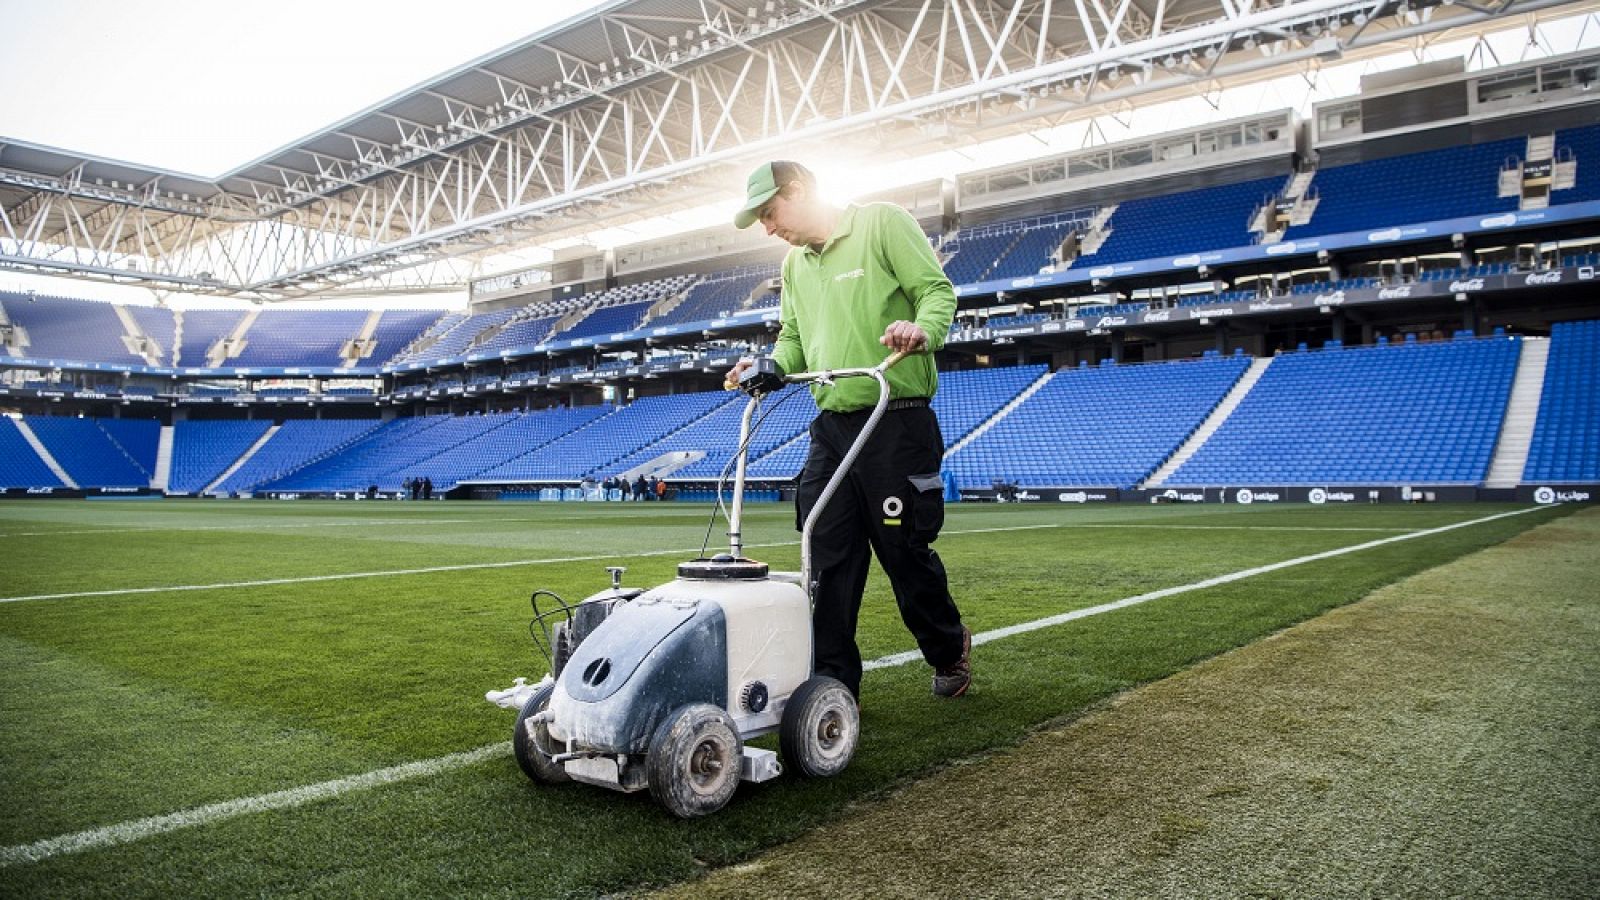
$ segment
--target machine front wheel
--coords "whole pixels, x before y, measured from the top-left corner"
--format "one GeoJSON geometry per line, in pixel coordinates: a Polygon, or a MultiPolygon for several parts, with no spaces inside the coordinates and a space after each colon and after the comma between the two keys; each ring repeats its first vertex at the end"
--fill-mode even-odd
{"type": "Polygon", "coordinates": [[[512,744],[515,758],[524,772],[534,781],[543,784],[554,784],[568,782],[570,778],[561,764],[552,762],[548,756],[556,750],[547,726],[542,723],[530,723],[529,719],[536,714],[545,710],[553,693],[554,683],[540,689],[527,700],[516,719],[512,744]]]}
{"type": "Polygon", "coordinates": [[[779,730],[780,748],[783,759],[805,777],[829,777],[837,774],[847,766],[854,754],[860,733],[859,711],[854,697],[842,682],[828,676],[815,676],[800,685],[789,698],[783,712],[779,730]]]}
{"type": "Polygon", "coordinates": [[[742,743],[727,712],[711,704],[692,704],[681,708],[659,726],[650,743],[646,761],[646,771],[650,794],[665,808],[680,818],[692,818],[716,812],[730,801],[741,777],[742,743]]]}

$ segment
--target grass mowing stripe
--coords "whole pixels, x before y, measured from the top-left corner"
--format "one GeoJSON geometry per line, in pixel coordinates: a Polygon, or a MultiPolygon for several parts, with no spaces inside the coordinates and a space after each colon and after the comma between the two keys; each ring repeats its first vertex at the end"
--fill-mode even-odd
{"type": "Polygon", "coordinates": [[[212,804],[171,814],[127,822],[39,841],[26,845],[0,848],[0,867],[43,860],[58,855],[117,845],[163,833],[247,814],[300,806],[353,791],[424,777],[467,766],[510,753],[511,745],[509,741],[455,754],[394,766],[344,778],[252,797],[212,804]]]}
{"type": "MultiPolygon", "coordinates": [[[[0,849],[0,867],[48,859],[59,855],[101,848],[261,811],[299,806],[358,790],[434,775],[470,765],[509,753],[509,742],[502,742],[467,751],[293,789],[117,824],[0,849]]],[[[988,631],[974,636],[976,645],[1167,597],[1213,587],[1296,566],[1534,512],[1547,507],[1535,506],[1347,546],[1239,571],[1180,586],[1166,588],[1046,618],[988,631]]],[[[867,671],[912,663],[922,658],[917,651],[884,656],[864,663],[867,671]]]]}
{"type": "MultiPolygon", "coordinates": [[[[230,582],[114,589],[0,597],[0,603],[12,603],[79,598],[244,588],[355,579],[402,576],[617,559],[618,553],[569,557],[527,559],[480,563],[469,563],[428,567],[230,582]]],[[[1427,533],[1410,529],[1300,526],[1276,526],[1089,524],[1045,523],[1044,524],[951,530],[943,532],[945,536],[1057,529],[1092,530],[1107,528],[1142,528],[1188,530],[1244,530],[1310,532],[1402,532],[1406,537],[1427,533]]],[[[700,552],[700,548],[630,552],[629,557],[655,557],[700,552]]],[[[112,532],[238,530],[232,527],[172,529],[148,528],[121,529],[112,532]]],[[[746,549],[794,546],[798,541],[783,541],[746,544],[746,549]]],[[[41,532],[40,535],[70,534],[75,532],[41,532]]],[[[308,524],[276,526],[281,527],[313,527],[308,524]]]]}

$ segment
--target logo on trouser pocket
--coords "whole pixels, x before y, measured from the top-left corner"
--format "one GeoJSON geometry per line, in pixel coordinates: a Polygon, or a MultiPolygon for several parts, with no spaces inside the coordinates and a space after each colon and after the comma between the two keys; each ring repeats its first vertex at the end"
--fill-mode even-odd
{"type": "Polygon", "coordinates": [[[889,496],[883,501],[882,510],[885,517],[884,522],[885,526],[897,526],[901,524],[900,517],[903,511],[904,501],[896,496],[889,496]]]}

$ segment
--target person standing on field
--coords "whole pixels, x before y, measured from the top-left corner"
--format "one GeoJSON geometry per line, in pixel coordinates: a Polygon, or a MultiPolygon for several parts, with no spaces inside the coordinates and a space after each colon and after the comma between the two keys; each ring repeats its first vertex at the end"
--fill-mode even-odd
{"type": "MultiPolygon", "coordinates": [[[[812,561],[816,579],[813,616],[814,671],[837,678],[858,697],[863,666],[854,635],[871,557],[874,552],[892,584],[899,611],[926,661],[934,668],[932,693],[945,697],[959,697],[969,689],[971,636],[950,593],[944,564],[931,546],[943,525],[942,436],[930,403],[938,384],[932,352],[943,346],[957,305],[954,291],[917,222],[902,208],[885,202],[835,208],[821,199],[813,173],[794,161],[773,161],[760,166],[748,177],[746,202],[734,219],[739,229],[760,222],[768,233],[792,245],[782,265],[781,329],[771,357],[782,372],[877,366],[892,352],[914,353],[886,373],[892,394],[887,413],[812,533],[812,561]]],[[[821,412],[810,426],[811,447],[797,486],[797,528],[801,527],[877,402],[878,386],[870,379],[850,379],[811,388],[821,412]]],[[[726,376],[733,383],[754,361],[743,358],[726,376]]]]}

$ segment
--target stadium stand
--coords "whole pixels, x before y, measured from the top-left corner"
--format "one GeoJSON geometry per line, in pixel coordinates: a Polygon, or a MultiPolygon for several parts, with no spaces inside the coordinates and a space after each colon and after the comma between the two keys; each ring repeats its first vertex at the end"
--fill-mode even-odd
{"type": "Polygon", "coordinates": [[[381,361],[387,363],[397,363],[410,362],[437,355],[433,351],[433,347],[441,337],[466,320],[468,316],[463,313],[449,313],[442,316],[393,356],[381,361]]]}
{"type": "Polygon", "coordinates": [[[330,455],[380,426],[376,420],[288,420],[249,460],[217,487],[220,493],[249,492],[258,485],[303,467],[312,461],[330,455]]]}
{"type": "Polygon", "coordinates": [[[488,330],[503,325],[516,313],[518,309],[503,309],[468,316],[446,331],[426,350],[408,357],[408,361],[412,359],[436,359],[457,356],[467,351],[479,336],[488,330]]]}
{"type": "Polygon", "coordinates": [[[1074,486],[1131,487],[1158,467],[1193,432],[1249,366],[1248,358],[1232,357],[1193,361],[1105,367],[1058,372],[1015,409],[946,459],[946,468],[954,473],[959,488],[987,488],[998,478],[1033,487],[1074,486]]]}
{"type": "Polygon", "coordinates": [[[128,308],[134,319],[147,336],[154,340],[160,349],[159,365],[175,365],[174,358],[177,352],[176,331],[176,319],[173,311],[164,307],[132,306],[128,308]]]}
{"type": "Polygon", "coordinates": [[[757,265],[715,272],[691,287],[682,301],[665,314],[652,320],[650,325],[663,326],[712,320],[729,314],[742,308],[751,295],[762,282],[778,277],[779,265],[757,265]]]}
{"type": "Polygon", "coordinates": [[[174,428],[172,466],[168,487],[170,494],[194,494],[203,490],[267,432],[272,425],[270,421],[245,421],[235,420],[195,421],[178,421],[174,428]]]}
{"type": "Polygon", "coordinates": [[[621,304],[596,308],[575,325],[554,336],[561,340],[573,340],[581,338],[606,336],[614,333],[630,331],[637,328],[655,301],[647,299],[621,304]]]}
{"type": "MultiPolygon", "coordinates": [[[[149,487],[152,470],[142,467],[101,425],[99,420],[87,418],[42,416],[27,416],[25,421],[59,464],[80,487],[149,487]]],[[[132,436],[135,432],[124,430],[123,434],[132,436]]]]}
{"type": "Polygon", "coordinates": [[[373,351],[361,358],[358,365],[374,366],[383,364],[399,353],[417,339],[444,316],[443,310],[384,310],[372,336],[373,351]]]}
{"type": "Polygon", "coordinates": [[[225,365],[241,367],[331,367],[343,365],[340,348],[359,335],[369,314],[361,310],[294,310],[268,309],[261,312],[243,336],[245,346],[238,356],[225,360],[225,365]]]}
{"type": "Polygon", "coordinates": [[[1109,220],[1110,235],[1096,252],[1079,257],[1078,265],[1100,266],[1114,263],[1180,255],[1205,250],[1246,246],[1253,242],[1249,227],[1251,217],[1263,202],[1276,194],[1283,184],[1283,178],[1273,177],[1133,200],[1120,204],[1109,220]]]}
{"type": "Polygon", "coordinates": [[[1517,138],[1410,154],[1321,169],[1310,184],[1319,201],[1309,223],[1286,229],[1285,239],[1361,230],[1518,209],[1518,197],[1498,197],[1498,175],[1504,161],[1521,156],[1526,146],[1526,138],[1517,138]]]}
{"type": "Polygon", "coordinates": [[[236,328],[244,316],[243,312],[236,310],[218,310],[190,309],[178,312],[178,356],[174,361],[174,365],[193,366],[205,366],[210,348],[236,328]]]}
{"type": "Polygon", "coordinates": [[[1523,476],[1526,482],[1600,482],[1600,364],[1600,319],[1554,324],[1535,430],[1523,476]]]}
{"type": "Polygon", "coordinates": [[[587,474],[597,472],[613,474],[614,463],[645,446],[687,426],[721,406],[734,402],[739,395],[723,391],[641,398],[543,446],[509,460],[478,475],[480,479],[509,481],[526,480],[575,481],[587,474]]]}
{"type": "MultiPolygon", "coordinates": [[[[934,398],[933,408],[938,417],[946,450],[954,446],[1046,373],[1049,368],[1040,365],[939,373],[940,387],[934,398]]],[[[787,433],[793,437],[773,444],[770,453],[753,441],[750,474],[753,478],[783,479],[797,477],[810,447],[809,434],[804,430],[816,413],[815,403],[801,404],[792,403],[801,413],[787,433]]],[[[679,476],[686,477],[691,473],[685,472],[679,476]]]]}
{"type": "Polygon", "coordinates": [[[0,292],[0,303],[11,322],[22,327],[28,338],[25,355],[31,358],[62,359],[130,365],[144,365],[146,360],[129,352],[122,339],[126,331],[112,303],[0,292]]]}
{"type": "Polygon", "coordinates": [[[94,421],[125,454],[146,473],[153,473],[156,469],[161,427],[159,422],[153,419],[127,419],[99,418],[94,421]]]}
{"type": "Polygon", "coordinates": [[[0,487],[19,488],[51,488],[64,487],[63,483],[40,457],[19,430],[14,420],[9,416],[0,416],[0,487]]]}
{"type": "Polygon", "coordinates": [[[1478,483],[1484,479],[1503,418],[1521,342],[1491,338],[1284,354],[1278,357],[1220,428],[1165,484],[1180,485],[1374,483],[1478,483]]]}
{"type": "Polygon", "coordinates": [[[394,419],[366,433],[334,455],[316,459],[286,475],[256,484],[254,491],[279,491],[360,490],[372,484],[371,475],[388,470],[393,464],[389,460],[415,459],[411,444],[429,430],[442,424],[452,417],[439,415],[394,419]]]}
{"type": "Polygon", "coordinates": [[[1552,192],[1551,205],[1600,200],[1600,124],[1556,131],[1555,157],[1558,161],[1569,159],[1576,161],[1575,183],[1572,188],[1552,192]]]}
{"type": "Polygon", "coordinates": [[[420,464],[435,483],[436,491],[448,490],[460,482],[546,444],[608,412],[610,407],[595,405],[572,409],[558,408],[522,414],[420,464]]]}

